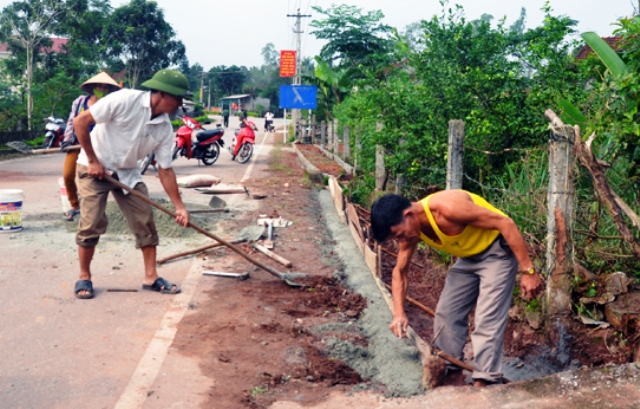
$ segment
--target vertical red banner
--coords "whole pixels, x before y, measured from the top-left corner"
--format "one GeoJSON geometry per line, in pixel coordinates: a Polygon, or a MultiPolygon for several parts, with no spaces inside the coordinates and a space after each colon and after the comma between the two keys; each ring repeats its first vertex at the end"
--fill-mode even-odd
{"type": "Polygon", "coordinates": [[[281,50],[280,63],[280,77],[294,77],[296,73],[296,50],[281,50]]]}

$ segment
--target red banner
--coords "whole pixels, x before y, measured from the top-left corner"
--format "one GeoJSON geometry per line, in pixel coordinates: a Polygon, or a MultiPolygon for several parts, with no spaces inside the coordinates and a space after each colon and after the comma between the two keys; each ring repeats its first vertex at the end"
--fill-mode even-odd
{"type": "Polygon", "coordinates": [[[280,63],[280,77],[291,77],[295,76],[296,72],[296,51],[292,50],[281,50],[280,63]]]}

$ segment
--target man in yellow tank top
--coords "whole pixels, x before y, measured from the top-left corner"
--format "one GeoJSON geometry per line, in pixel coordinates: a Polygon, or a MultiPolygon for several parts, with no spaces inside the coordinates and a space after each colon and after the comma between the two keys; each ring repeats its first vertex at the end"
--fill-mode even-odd
{"type": "MultiPolygon", "coordinates": [[[[397,239],[400,245],[396,265],[392,274],[392,286],[394,314],[390,329],[398,337],[403,337],[409,323],[403,308],[408,286],[407,275],[411,258],[418,243],[423,240],[430,246],[459,257],[448,272],[444,288],[438,303],[434,325],[434,334],[439,334],[434,343],[435,347],[459,359],[463,359],[463,348],[468,334],[468,315],[475,306],[475,328],[471,336],[476,370],[471,374],[476,387],[502,382],[502,366],[504,335],[519,263],[521,273],[521,294],[526,298],[535,297],[545,288],[527,253],[525,242],[514,221],[481,197],[462,190],[448,190],[435,193],[418,202],[412,202],[399,195],[386,195],[374,202],[371,213],[371,224],[374,237],[380,243],[390,237],[397,239]]],[[[462,370],[450,364],[447,368],[447,381],[454,383],[462,381],[462,370]]]]}

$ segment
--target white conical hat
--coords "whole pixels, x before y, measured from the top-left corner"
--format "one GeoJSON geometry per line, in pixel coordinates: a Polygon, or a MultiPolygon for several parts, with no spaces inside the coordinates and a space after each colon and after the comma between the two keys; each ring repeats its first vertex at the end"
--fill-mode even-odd
{"type": "Polygon", "coordinates": [[[105,84],[110,87],[112,92],[116,90],[120,89],[120,87],[116,81],[110,76],[106,72],[102,72],[84,82],[81,87],[85,92],[90,93],[92,92],[91,84],[105,84]]]}

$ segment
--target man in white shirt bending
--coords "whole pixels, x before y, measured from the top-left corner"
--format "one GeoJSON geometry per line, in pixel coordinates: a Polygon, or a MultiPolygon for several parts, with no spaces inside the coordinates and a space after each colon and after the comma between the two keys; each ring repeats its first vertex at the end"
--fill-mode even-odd
{"type": "Polygon", "coordinates": [[[148,197],[148,192],[136,163],[154,150],[160,180],[175,208],[176,222],[185,227],[189,224],[189,215],[180,196],[172,163],[171,152],[175,139],[169,116],[182,106],[182,99],[189,94],[189,83],[185,76],[177,71],[165,69],[157,72],[152,78],[140,85],[152,91],[122,90],[105,97],[74,119],[74,129],[82,146],[76,169],[81,200],[81,216],[76,237],[80,267],[80,274],[75,286],[75,297],[83,299],[94,298],[90,266],[99,237],[106,232],[107,220],[105,213],[108,195],[110,191],[123,213],[136,240],[136,247],[142,250],[145,270],[142,288],[166,294],[175,294],[181,291],[179,287],[158,276],[156,266],[156,248],[159,242],[151,205],[119,188],[102,178],[106,172],[122,183],[148,197]],[[93,131],[88,130],[95,123],[93,131]]]}

